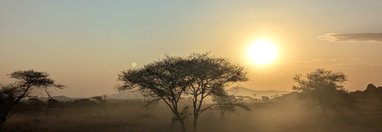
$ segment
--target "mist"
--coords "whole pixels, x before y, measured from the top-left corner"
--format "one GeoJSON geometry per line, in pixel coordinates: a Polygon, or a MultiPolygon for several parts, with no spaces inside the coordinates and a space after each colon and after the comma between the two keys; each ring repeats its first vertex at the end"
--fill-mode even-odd
{"type": "MultiPolygon", "coordinates": [[[[227,132],[238,131],[248,132],[257,131],[278,132],[283,131],[306,132],[338,131],[357,132],[361,131],[376,132],[382,130],[382,128],[379,123],[382,115],[380,109],[382,105],[380,101],[382,95],[381,88],[374,88],[380,92],[367,90],[349,93],[357,99],[356,103],[357,109],[335,109],[324,114],[321,108],[308,99],[304,98],[301,94],[294,92],[275,96],[269,100],[255,99],[246,100],[245,104],[249,106],[250,111],[239,109],[232,111],[228,111],[222,114],[222,111],[209,111],[200,118],[198,131],[202,132],[217,131],[227,132]]],[[[30,100],[20,105],[9,120],[3,127],[2,131],[74,131],[129,131],[150,132],[155,131],[160,132],[175,131],[179,131],[179,127],[176,122],[171,122],[172,115],[164,103],[160,103],[151,108],[144,108],[144,100],[140,99],[108,99],[104,102],[99,102],[93,99],[86,101],[76,101],[70,98],[65,101],[62,97],[58,103],[44,102],[37,103],[30,100]]],[[[187,117],[186,122],[188,131],[192,131],[191,119],[187,117]]]]}

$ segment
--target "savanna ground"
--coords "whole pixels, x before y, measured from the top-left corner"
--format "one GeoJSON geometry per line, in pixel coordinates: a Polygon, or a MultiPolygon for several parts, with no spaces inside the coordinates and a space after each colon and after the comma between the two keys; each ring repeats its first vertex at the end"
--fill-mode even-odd
{"type": "MultiPolygon", "coordinates": [[[[291,94],[288,96],[283,96],[264,103],[247,103],[251,110],[247,111],[239,109],[233,112],[227,112],[223,115],[218,111],[210,111],[202,114],[200,118],[198,131],[203,132],[217,131],[222,132],[233,132],[237,131],[246,132],[251,132],[255,131],[264,132],[321,132],[325,131],[338,132],[378,132],[382,131],[382,106],[379,100],[372,100],[358,99],[358,104],[359,110],[344,110],[337,112],[329,112],[324,114],[317,107],[313,107],[302,100],[297,96],[291,94]]],[[[166,106],[162,104],[157,105],[154,109],[148,110],[142,108],[144,102],[140,100],[111,100],[103,104],[80,104],[68,103],[53,107],[43,107],[36,109],[29,108],[24,110],[20,104],[17,109],[3,126],[3,131],[23,131],[27,132],[68,131],[72,132],[81,131],[118,131],[141,132],[158,132],[179,131],[179,125],[176,121],[172,126],[171,121],[172,115],[166,106]]],[[[186,131],[192,131],[192,121],[190,117],[186,122],[187,126],[186,131]]]]}

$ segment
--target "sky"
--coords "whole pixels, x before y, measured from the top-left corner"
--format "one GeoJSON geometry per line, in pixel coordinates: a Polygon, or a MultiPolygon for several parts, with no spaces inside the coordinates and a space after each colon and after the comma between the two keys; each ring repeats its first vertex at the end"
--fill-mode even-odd
{"type": "Polygon", "coordinates": [[[235,64],[244,66],[248,72],[250,81],[234,84],[258,90],[291,90],[293,84],[292,77],[297,74],[303,74],[319,68],[346,73],[348,80],[345,85],[347,90],[352,91],[365,89],[368,83],[373,83],[378,86],[382,86],[382,13],[382,0],[319,0],[281,0],[253,1],[247,0],[237,1],[211,0],[182,1],[168,0],[164,1],[150,0],[138,0],[134,1],[116,0],[107,1],[97,0],[34,1],[26,0],[1,0],[0,5],[0,83],[4,84],[12,82],[7,75],[13,71],[32,69],[48,72],[52,78],[58,82],[67,86],[64,90],[54,91],[53,95],[62,95],[74,97],[85,97],[116,93],[117,77],[121,71],[141,66],[162,58],[166,55],[186,56],[194,52],[204,53],[209,52],[214,56],[227,58],[235,64]],[[278,49],[278,57],[271,64],[259,66],[252,64],[244,52],[250,43],[259,38],[266,38],[272,40],[278,49]]]}

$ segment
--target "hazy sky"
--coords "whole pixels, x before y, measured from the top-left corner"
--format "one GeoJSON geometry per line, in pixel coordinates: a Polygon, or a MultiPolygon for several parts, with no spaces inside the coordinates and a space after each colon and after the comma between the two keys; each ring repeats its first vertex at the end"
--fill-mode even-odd
{"type": "Polygon", "coordinates": [[[298,73],[305,73],[320,68],[343,72],[349,77],[345,87],[351,91],[365,88],[368,83],[374,83],[378,86],[382,86],[382,0],[338,0],[334,1],[316,0],[278,0],[208,1],[204,0],[196,1],[177,1],[139,0],[135,1],[69,0],[60,1],[0,0],[0,83],[8,83],[7,74],[17,70],[33,69],[47,72],[58,82],[69,86],[66,90],[57,91],[53,95],[82,96],[89,96],[115,93],[115,88],[117,76],[120,71],[132,68],[132,64],[137,64],[138,67],[161,58],[166,54],[184,56],[194,52],[204,52],[209,51],[215,56],[229,58],[233,63],[245,66],[249,73],[250,81],[238,84],[252,89],[266,89],[291,90],[293,83],[291,78],[298,73]],[[250,63],[244,53],[250,41],[263,37],[269,38],[276,43],[279,51],[279,56],[275,62],[266,66],[257,66],[250,63]]]}

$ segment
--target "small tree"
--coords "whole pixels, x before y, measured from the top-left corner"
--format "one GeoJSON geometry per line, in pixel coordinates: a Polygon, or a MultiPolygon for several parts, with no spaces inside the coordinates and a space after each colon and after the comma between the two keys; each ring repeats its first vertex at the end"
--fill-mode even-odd
{"type": "Polygon", "coordinates": [[[90,98],[98,102],[99,103],[106,103],[107,102],[106,95],[101,95],[103,96],[94,96],[90,98]]]}
{"type": "Polygon", "coordinates": [[[62,103],[58,100],[53,98],[49,98],[47,101],[47,103],[48,107],[53,108],[58,106],[62,103]]]}
{"type": "Polygon", "coordinates": [[[197,129],[198,117],[205,111],[209,109],[213,109],[217,106],[221,108],[230,108],[234,106],[240,106],[236,100],[235,102],[235,97],[228,96],[224,88],[227,84],[235,82],[245,81],[247,80],[246,73],[243,67],[231,64],[227,59],[221,58],[211,57],[208,53],[202,54],[197,54],[195,53],[188,57],[187,61],[189,64],[187,68],[189,74],[193,84],[188,85],[187,93],[192,96],[193,114],[193,121],[194,131],[198,130],[197,129]],[[219,99],[214,99],[215,103],[207,105],[205,103],[208,96],[215,96],[215,98],[221,98],[219,99]]]}
{"type": "Polygon", "coordinates": [[[309,73],[305,75],[297,75],[292,79],[298,84],[293,86],[293,89],[302,94],[313,102],[317,105],[323,110],[324,114],[327,114],[328,110],[333,110],[333,111],[344,108],[355,108],[354,100],[345,90],[343,85],[346,80],[346,75],[340,72],[336,73],[327,70],[321,69],[317,69],[316,71],[309,73]]]}
{"type": "Polygon", "coordinates": [[[147,103],[151,104],[158,101],[163,101],[170,109],[174,116],[175,120],[179,121],[181,127],[181,131],[184,132],[185,130],[185,120],[187,113],[187,106],[180,106],[179,102],[185,91],[186,86],[188,86],[189,81],[189,77],[185,74],[184,70],[187,65],[183,59],[179,57],[170,57],[168,56],[162,60],[154,62],[150,64],[146,65],[142,68],[138,69],[132,69],[122,72],[119,76],[119,80],[124,83],[118,88],[123,91],[130,90],[139,89],[148,100],[147,103]]]}
{"type": "Polygon", "coordinates": [[[49,89],[50,87],[57,88],[62,88],[65,86],[61,85],[55,84],[54,80],[50,79],[48,74],[44,72],[40,72],[32,70],[27,70],[25,71],[17,71],[10,74],[10,78],[16,79],[16,82],[14,84],[4,85],[6,86],[1,86],[0,91],[0,121],[1,125],[6,121],[9,116],[10,113],[14,107],[16,105],[24,98],[35,92],[39,91],[43,91],[47,93],[50,93],[49,89]]]}

